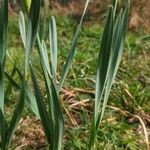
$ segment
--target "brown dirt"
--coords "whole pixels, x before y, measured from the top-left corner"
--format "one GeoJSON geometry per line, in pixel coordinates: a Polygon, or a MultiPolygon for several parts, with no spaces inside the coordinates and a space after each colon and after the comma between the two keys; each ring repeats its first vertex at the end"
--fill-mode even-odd
{"type": "MultiPolygon", "coordinates": [[[[45,150],[46,148],[45,137],[39,120],[35,117],[31,117],[27,116],[27,117],[22,118],[16,132],[12,142],[12,144],[15,150],[26,150],[24,149],[33,150],[45,150]]],[[[77,101],[76,96],[77,92],[82,93],[91,94],[89,95],[93,94],[93,90],[89,89],[74,89],[70,90],[65,88],[62,92],[61,99],[66,106],[66,110],[63,106],[66,115],[69,120],[66,120],[65,125],[65,129],[69,129],[75,127],[73,126],[78,126],[82,125],[80,118],[75,111],[79,112],[82,108],[87,109],[85,110],[91,109],[91,104],[90,104],[88,99],[79,101],[77,101]]],[[[134,131],[136,135],[144,135],[143,128],[140,123],[136,116],[138,116],[142,119],[144,124],[147,129],[147,134],[150,135],[150,115],[145,113],[144,111],[139,108],[137,112],[135,114],[137,115],[133,115],[126,111],[116,107],[112,106],[108,106],[108,107],[117,112],[119,112],[119,114],[123,114],[127,120],[128,124],[138,124],[138,128],[133,130],[133,133],[134,131]]],[[[116,124],[116,117],[112,118],[113,117],[105,119],[102,123],[103,123],[107,122],[112,124],[116,124]]],[[[65,134],[64,138],[64,142],[71,139],[69,136],[65,134]]],[[[145,140],[140,140],[141,144],[145,144],[143,141],[145,140]]],[[[83,139],[86,135],[87,136],[84,132],[83,139]]]]}
{"type": "MultiPolygon", "coordinates": [[[[146,31],[150,31],[150,0],[131,0],[131,10],[129,22],[129,29],[136,30],[140,28],[144,29],[146,31]]],[[[77,1],[72,0],[67,6],[62,6],[58,3],[54,2],[53,4],[52,2],[52,7],[53,13],[64,15],[71,15],[75,17],[80,18],[84,5],[83,1],[81,1],[75,0],[77,1]]],[[[95,0],[95,1],[90,3],[87,13],[89,17],[93,17],[96,20],[101,20],[107,11],[108,5],[110,4],[110,0],[95,0]]],[[[120,2],[121,6],[123,5],[120,2]]]]}
{"type": "Polygon", "coordinates": [[[135,29],[141,27],[147,30],[148,31],[150,31],[150,10],[149,12],[150,8],[150,0],[132,0],[131,16],[130,19],[129,26],[132,30],[132,28],[135,29]]]}
{"type": "Polygon", "coordinates": [[[42,128],[39,120],[35,117],[31,117],[27,116],[27,117],[22,118],[16,132],[12,142],[13,147],[15,147],[15,150],[20,150],[29,149],[36,150],[36,149],[40,150],[44,150],[46,148],[45,137],[44,132],[42,128]]]}
{"type": "MultiPolygon", "coordinates": [[[[131,10],[129,22],[129,29],[136,30],[140,28],[144,29],[145,31],[149,31],[150,33],[150,0],[131,0],[131,10]]],[[[82,0],[69,0],[69,1],[68,5],[62,5],[55,0],[56,1],[51,1],[50,6],[51,14],[64,15],[68,15],[78,19],[79,17],[80,19],[84,6],[84,1],[82,0]]],[[[87,12],[88,20],[89,18],[91,19],[92,17],[92,21],[102,21],[108,9],[109,4],[111,4],[111,0],[95,0],[91,2],[90,1],[87,12]]],[[[9,10],[10,10],[11,14],[13,14],[13,11],[18,11],[18,7],[11,4],[9,5],[11,6],[9,10]]],[[[123,0],[119,0],[119,5],[122,6],[127,1],[123,0]]]]}

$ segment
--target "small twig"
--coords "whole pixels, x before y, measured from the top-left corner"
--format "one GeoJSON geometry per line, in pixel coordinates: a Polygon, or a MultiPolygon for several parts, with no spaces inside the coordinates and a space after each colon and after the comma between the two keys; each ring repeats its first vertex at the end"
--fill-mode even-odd
{"type": "Polygon", "coordinates": [[[73,126],[74,124],[74,126],[79,124],[77,122],[73,117],[72,119],[72,117],[67,109],[63,106],[64,111],[65,111],[69,118],[73,126]]]}
{"type": "Polygon", "coordinates": [[[94,94],[95,96],[95,91],[92,89],[86,89],[78,88],[74,88],[74,90],[81,93],[94,94]]]}
{"type": "Polygon", "coordinates": [[[77,102],[72,104],[72,105],[69,106],[70,109],[74,107],[79,105],[86,106],[86,103],[90,101],[89,99],[84,99],[86,100],[77,101],[77,102]]]}
{"type": "Polygon", "coordinates": [[[149,142],[147,129],[142,118],[141,117],[137,115],[133,115],[133,117],[137,118],[141,124],[143,128],[143,130],[145,137],[145,141],[147,145],[147,150],[150,150],[149,142]]]}

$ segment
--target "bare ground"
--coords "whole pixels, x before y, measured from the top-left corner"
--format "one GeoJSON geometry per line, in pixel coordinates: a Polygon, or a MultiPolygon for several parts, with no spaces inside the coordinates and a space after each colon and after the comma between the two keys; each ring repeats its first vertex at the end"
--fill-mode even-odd
{"type": "MultiPolygon", "coordinates": [[[[150,0],[131,0],[131,10],[129,24],[129,29],[136,30],[140,28],[144,29],[146,31],[150,31],[150,0]]],[[[66,6],[62,6],[58,3],[52,3],[53,13],[64,15],[73,15],[76,17],[80,17],[83,9],[84,5],[83,1],[78,1],[78,0],[76,1],[72,1],[66,6]]],[[[101,20],[107,11],[108,5],[110,4],[110,0],[95,0],[95,1],[90,3],[87,13],[90,17],[92,17],[96,20],[101,20]]],[[[121,6],[122,6],[121,2],[120,5],[121,6]]]]}

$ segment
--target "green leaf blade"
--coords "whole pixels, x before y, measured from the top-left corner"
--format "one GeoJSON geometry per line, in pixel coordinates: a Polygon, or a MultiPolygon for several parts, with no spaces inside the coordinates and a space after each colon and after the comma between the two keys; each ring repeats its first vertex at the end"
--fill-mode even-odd
{"type": "Polygon", "coordinates": [[[84,8],[80,22],[78,26],[75,34],[72,41],[70,51],[68,56],[66,60],[66,62],[64,66],[63,71],[61,78],[60,84],[59,87],[59,92],[63,86],[64,83],[66,78],[69,71],[69,69],[71,65],[72,61],[76,51],[76,47],[78,38],[81,28],[85,14],[89,3],[89,0],[86,0],[85,6],[84,8]]]}
{"type": "Polygon", "coordinates": [[[26,41],[25,44],[26,42],[25,50],[26,50],[25,54],[26,52],[25,57],[25,68],[24,73],[26,77],[28,69],[28,68],[31,55],[32,51],[32,48],[36,39],[37,35],[37,34],[39,23],[40,10],[41,2],[40,0],[32,0],[29,14],[29,19],[27,31],[26,37],[26,41]]]}
{"type": "Polygon", "coordinates": [[[37,103],[38,109],[39,109],[39,113],[41,120],[42,125],[45,132],[45,133],[46,136],[49,144],[51,142],[51,138],[52,138],[50,134],[51,132],[50,120],[47,112],[46,107],[44,103],[44,100],[38,85],[35,75],[32,65],[30,65],[31,73],[32,80],[34,88],[35,95],[37,103]]]}
{"type": "Polygon", "coordinates": [[[21,90],[19,102],[18,102],[12,118],[11,121],[10,126],[7,132],[5,139],[5,143],[6,149],[8,149],[10,145],[11,140],[14,133],[17,125],[21,118],[23,109],[24,108],[25,98],[25,88],[24,81],[22,81],[22,85],[21,90]]]}
{"type": "Polygon", "coordinates": [[[49,25],[49,33],[50,45],[50,49],[51,63],[51,70],[54,81],[56,80],[57,65],[57,56],[58,52],[57,47],[57,34],[56,23],[54,18],[52,15],[49,25]]]}
{"type": "Polygon", "coordinates": [[[5,60],[6,56],[7,42],[7,34],[8,18],[8,0],[4,0],[1,2],[0,11],[0,108],[4,114],[4,74],[5,60]]]}
{"type": "Polygon", "coordinates": [[[22,40],[24,47],[25,49],[26,45],[26,31],[25,20],[24,16],[22,12],[19,12],[19,27],[22,40]]]}

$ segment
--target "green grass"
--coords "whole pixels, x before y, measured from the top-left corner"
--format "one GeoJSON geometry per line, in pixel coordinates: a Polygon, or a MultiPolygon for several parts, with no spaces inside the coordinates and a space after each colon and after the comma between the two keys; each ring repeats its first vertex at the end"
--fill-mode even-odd
{"type": "MultiPolygon", "coordinates": [[[[71,121],[65,112],[65,121],[67,124],[67,129],[65,137],[65,147],[74,150],[84,150],[86,146],[86,142],[88,138],[90,126],[90,120],[92,112],[91,105],[86,104],[84,107],[84,105],[78,110],[77,108],[69,109],[69,100],[73,103],[79,101],[84,100],[88,98],[91,102],[94,98],[92,94],[82,93],[75,90],[73,88],[90,89],[94,89],[94,84],[96,69],[96,62],[98,55],[103,28],[100,25],[100,23],[95,23],[90,25],[90,26],[85,23],[82,29],[81,35],[78,42],[78,46],[74,61],[73,62],[71,70],[66,81],[66,87],[70,90],[68,91],[74,90],[75,94],[74,101],[72,99],[66,100],[65,99],[61,102],[65,105],[64,106],[69,112],[72,116],[72,118],[78,121],[78,125],[74,126],[74,125],[69,126],[71,121]]],[[[129,32],[126,41],[124,53],[120,68],[117,77],[113,86],[111,94],[108,105],[116,107],[134,114],[139,114],[139,110],[137,106],[140,106],[143,111],[148,114],[150,103],[149,101],[150,97],[149,90],[150,92],[150,70],[149,72],[150,64],[150,41],[140,39],[146,34],[142,33],[135,33],[129,32]]],[[[98,135],[97,150],[103,149],[110,150],[122,150],[126,149],[133,150],[146,150],[145,142],[143,134],[138,134],[136,130],[140,124],[138,123],[129,124],[126,117],[120,113],[117,112],[112,109],[108,108],[101,126],[101,130],[98,131],[98,135]]],[[[72,37],[75,28],[77,24],[76,22],[66,17],[62,18],[60,17],[56,17],[57,29],[58,33],[59,51],[58,78],[60,74],[62,69],[61,67],[68,53],[69,47],[71,41],[67,41],[72,37]]],[[[17,20],[12,16],[9,21],[9,30],[8,34],[9,38],[9,51],[13,58],[20,62],[20,66],[22,66],[20,56],[23,57],[24,53],[20,39],[19,31],[17,25],[17,20]]],[[[39,73],[40,67],[36,61],[38,56],[35,51],[33,59],[36,67],[36,72],[40,79],[41,78],[40,71],[39,73]]],[[[16,90],[12,88],[13,94],[10,95],[12,101],[8,102],[11,104],[10,108],[13,107],[16,100],[13,100],[14,95],[18,93],[16,90]]],[[[12,70],[12,66],[7,59],[7,67],[9,71],[12,70]]],[[[32,115],[29,109],[25,108],[24,114],[32,115]]],[[[43,85],[42,80],[39,80],[41,86],[43,85]]],[[[43,93],[45,92],[43,89],[43,93]]]]}

